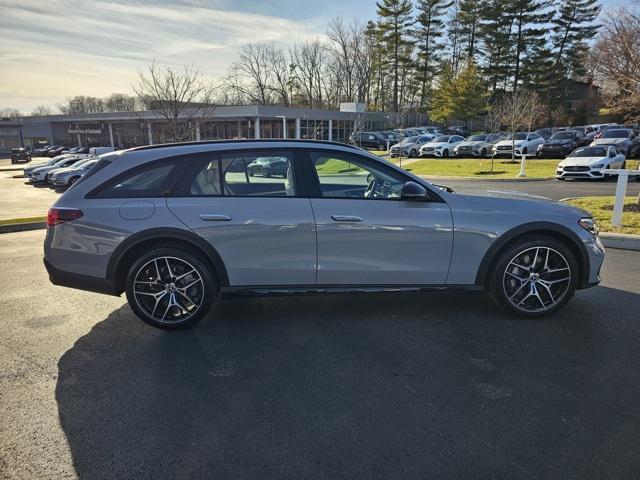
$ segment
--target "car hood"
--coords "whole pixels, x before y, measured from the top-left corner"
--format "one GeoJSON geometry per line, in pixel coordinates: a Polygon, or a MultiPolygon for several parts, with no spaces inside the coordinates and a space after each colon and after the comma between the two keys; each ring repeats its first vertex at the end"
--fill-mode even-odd
{"type": "Polygon", "coordinates": [[[570,215],[578,218],[581,216],[592,216],[587,212],[578,208],[546,197],[527,194],[519,192],[503,190],[464,189],[457,189],[455,195],[462,200],[473,204],[477,207],[500,211],[501,210],[510,210],[514,209],[532,211],[537,213],[562,214],[570,215]]]}
{"type": "Polygon", "coordinates": [[[553,146],[562,145],[571,145],[575,144],[575,140],[563,139],[557,139],[555,140],[549,140],[545,141],[544,146],[553,145],[553,146]]]}
{"type": "Polygon", "coordinates": [[[459,143],[458,146],[480,146],[487,142],[484,141],[466,141],[459,143]]]}
{"type": "Polygon", "coordinates": [[[558,164],[561,166],[587,166],[593,164],[601,163],[605,163],[609,161],[609,157],[571,157],[563,160],[558,164]]]}
{"type": "Polygon", "coordinates": [[[417,144],[414,143],[397,143],[391,146],[393,147],[390,148],[404,148],[402,149],[413,147],[417,144]]]}
{"type": "Polygon", "coordinates": [[[73,172],[79,170],[77,168],[69,167],[65,167],[61,168],[53,169],[56,171],[54,172],[56,175],[63,174],[73,172]]]}
{"type": "Polygon", "coordinates": [[[513,142],[510,140],[503,140],[496,143],[496,146],[505,146],[503,145],[509,146],[514,145],[517,147],[522,145],[527,142],[520,140],[513,142]]]}
{"type": "Polygon", "coordinates": [[[448,142],[428,142],[424,144],[423,143],[423,147],[433,147],[437,148],[442,147],[448,145],[448,142]]]}

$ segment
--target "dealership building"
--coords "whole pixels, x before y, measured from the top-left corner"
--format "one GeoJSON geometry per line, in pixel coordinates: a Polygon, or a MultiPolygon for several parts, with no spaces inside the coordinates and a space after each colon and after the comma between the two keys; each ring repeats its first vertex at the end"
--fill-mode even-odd
{"type": "MultiPolygon", "coordinates": [[[[383,130],[398,122],[391,114],[380,112],[366,112],[362,104],[347,103],[342,105],[340,111],[256,105],[236,106],[217,106],[209,116],[192,120],[190,140],[285,138],[296,139],[310,139],[346,142],[353,130],[383,130]]],[[[156,110],[133,112],[113,112],[67,115],[55,115],[36,117],[26,117],[16,120],[0,120],[0,151],[5,153],[12,148],[23,146],[33,148],[47,144],[74,146],[112,146],[117,149],[129,148],[137,146],[164,143],[169,140],[164,133],[167,122],[156,110]]]]}

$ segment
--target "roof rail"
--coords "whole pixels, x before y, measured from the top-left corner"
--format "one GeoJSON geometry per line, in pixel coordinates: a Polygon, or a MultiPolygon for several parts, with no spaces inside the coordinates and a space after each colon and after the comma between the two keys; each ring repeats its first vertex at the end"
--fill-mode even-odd
{"type": "Polygon", "coordinates": [[[195,141],[158,144],[136,147],[127,150],[130,151],[136,151],[157,149],[182,146],[229,144],[238,143],[280,143],[285,142],[307,144],[312,143],[317,144],[341,146],[358,150],[361,148],[354,145],[338,142],[319,140],[291,139],[244,139],[242,140],[215,140],[195,141]]]}

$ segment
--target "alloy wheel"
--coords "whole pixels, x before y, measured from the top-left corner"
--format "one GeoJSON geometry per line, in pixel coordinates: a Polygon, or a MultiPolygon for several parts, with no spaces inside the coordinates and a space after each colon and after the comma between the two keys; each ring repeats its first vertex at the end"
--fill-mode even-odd
{"type": "Polygon", "coordinates": [[[134,276],[133,292],[137,305],[154,320],[163,323],[178,323],[186,321],[196,313],[201,306],[204,296],[204,283],[200,274],[194,266],[182,259],[169,256],[155,257],[143,265],[134,276]]]}
{"type": "Polygon", "coordinates": [[[572,273],[567,259],[557,250],[547,247],[533,247],[522,251],[512,258],[504,272],[503,285],[507,300],[517,309],[526,312],[542,312],[553,307],[562,300],[569,290],[571,282],[572,273]]]}

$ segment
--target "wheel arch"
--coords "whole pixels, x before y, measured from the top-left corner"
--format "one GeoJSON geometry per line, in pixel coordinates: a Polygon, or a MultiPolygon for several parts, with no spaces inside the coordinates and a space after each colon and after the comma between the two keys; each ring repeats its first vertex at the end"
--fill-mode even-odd
{"type": "Polygon", "coordinates": [[[128,268],[139,253],[147,251],[152,248],[164,245],[187,248],[196,254],[201,255],[203,260],[217,277],[220,287],[229,286],[229,281],[227,271],[223,261],[216,249],[203,239],[194,233],[175,228],[162,227],[164,228],[156,228],[137,233],[129,237],[116,247],[109,260],[106,273],[107,280],[113,283],[115,290],[119,293],[124,292],[125,276],[128,268]]]}
{"type": "Polygon", "coordinates": [[[495,240],[485,254],[480,264],[476,277],[476,284],[481,285],[486,285],[488,280],[489,273],[499,254],[502,250],[512,243],[528,236],[537,234],[549,236],[565,244],[574,254],[579,266],[579,272],[577,288],[587,288],[589,280],[589,256],[585,246],[576,233],[562,225],[549,222],[533,222],[512,228],[495,240]]]}

